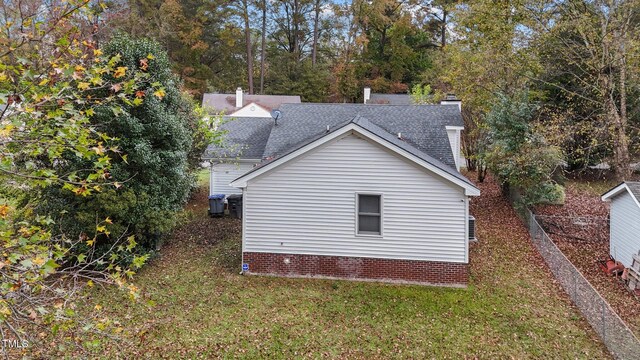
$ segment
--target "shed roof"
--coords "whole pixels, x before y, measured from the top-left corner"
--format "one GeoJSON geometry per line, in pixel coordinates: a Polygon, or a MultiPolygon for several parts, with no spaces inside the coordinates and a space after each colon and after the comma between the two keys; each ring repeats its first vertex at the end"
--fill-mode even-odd
{"type": "Polygon", "coordinates": [[[626,182],[627,186],[628,186],[631,193],[636,199],[640,201],[640,182],[626,182]]]}
{"type": "Polygon", "coordinates": [[[631,195],[638,206],[640,207],[640,182],[636,182],[626,181],[628,182],[623,182],[619,184],[613,188],[602,195],[601,199],[604,201],[610,200],[617,196],[626,191],[631,195]]]}

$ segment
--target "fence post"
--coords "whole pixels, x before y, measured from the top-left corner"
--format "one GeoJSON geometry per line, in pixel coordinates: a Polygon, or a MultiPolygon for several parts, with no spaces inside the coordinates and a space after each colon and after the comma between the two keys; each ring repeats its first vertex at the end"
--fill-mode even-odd
{"type": "Polygon", "coordinates": [[[578,278],[575,270],[572,270],[573,279],[574,287],[574,302],[575,302],[577,306],[579,306],[578,301],[577,286],[578,278]]]}
{"type": "Polygon", "coordinates": [[[605,345],[605,347],[607,343],[606,338],[606,329],[605,310],[605,303],[604,299],[601,299],[602,307],[602,325],[603,323],[602,331],[602,336],[603,342],[605,345]]]}

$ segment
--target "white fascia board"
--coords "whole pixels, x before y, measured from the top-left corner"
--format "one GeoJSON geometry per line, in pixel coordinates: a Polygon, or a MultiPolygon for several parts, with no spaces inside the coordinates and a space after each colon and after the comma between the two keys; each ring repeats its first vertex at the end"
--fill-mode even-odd
{"type": "Polygon", "coordinates": [[[261,162],[261,159],[247,159],[239,158],[241,159],[235,158],[209,158],[205,159],[208,160],[212,162],[221,163],[251,163],[256,164],[261,162]]]}
{"type": "Polygon", "coordinates": [[[455,130],[460,131],[464,130],[464,127],[462,126],[446,126],[445,128],[448,130],[455,130]]]}
{"type": "Polygon", "coordinates": [[[390,150],[410,160],[445,179],[465,189],[465,195],[470,196],[480,196],[480,190],[460,179],[404,150],[378,137],[378,136],[355,124],[351,123],[338,130],[310,143],[295,151],[281,158],[277,159],[261,168],[238,178],[230,183],[230,186],[238,188],[245,188],[247,185],[247,181],[259,176],[272,169],[288,162],[307,152],[343,135],[344,134],[352,131],[362,135],[390,150]]]}
{"type": "Polygon", "coordinates": [[[624,191],[628,192],[629,196],[633,199],[637,206],[640,207],[640,203],[639,201],[633,194],[629,188],[626,183],[621,183],[621,184],[617,186],[610,190],[601,197],[602,202],[603,201],[610,201],[616,196],[622,192],[624,191]]]}

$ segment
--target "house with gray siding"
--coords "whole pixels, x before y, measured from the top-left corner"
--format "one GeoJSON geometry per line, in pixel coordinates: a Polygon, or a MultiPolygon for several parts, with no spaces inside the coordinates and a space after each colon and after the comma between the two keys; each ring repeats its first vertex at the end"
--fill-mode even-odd
{"type": "MultiPolygon", "coordinates": [[[[207,152],[220,159],[227,157],[254,162],[249,170],[238,167],[239,175],[227,185],[243,193],[243,272],[247,274],[357,279],[428,284],[465,285],[468,278],[469,248],[469,200],[480,193],[478,188],[458,171],[459,138],[462,122],[459,105],[285,104],[280,107],[278,116],[259,130],[256,122],[245,119],[230,120],[226,125],[231,143],[244,151],[228,150],[218,144],[210,147],[207,152]],[[263,147],[260,159],[255,158],[263,147]],[[268,127],[268,139],[263,140],[268,127]]],[[[218,181],[213,173],[212,182],[218,181]]]]}
{"type": "Polygon", "coordinates": [[[606,193],[602,197],[602,201],[610,201],[610,255],[616,260],[622,263],[627,268],[631,267],[632,263],[632,255],[640,253],[640,182],[623,182],[606,193]]]}

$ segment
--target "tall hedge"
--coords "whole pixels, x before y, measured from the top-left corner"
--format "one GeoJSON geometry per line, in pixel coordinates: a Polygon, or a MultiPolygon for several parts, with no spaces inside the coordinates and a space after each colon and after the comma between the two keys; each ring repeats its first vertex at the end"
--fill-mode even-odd
{"type": "MultiPolygon", "coordinates": [[[[121,187],[100,190],[90,197],[78,197],[61,188],[50,188],[42,195],[45,199],[43,209],[48,213],[56,213],[58,223],[65,233],[79,236],[83,233],[94,233],[96,224],[94,220],[108,217],[113,223],[108,225],[109,236],[104,236],[100,241],[103,248],[109,247],[117,237],[133,235],[144,250],[153,250],[161,239],[173,226],[176,213],[187,200],[194,182],[193,170],[206,142],[201,120],[197,115],[191,102],[180,90],[180,84],[171,72],[168,56],[158,43],[144,39],[134,39],[121,34],[103,47],[104,54],[111,56],[120,55],[118,66],[127,70],[140,69],[149,73],[156,89],[149,87],[137,96],[145,100],[137,104],[132,103],[116,113],[109,107],[99,108],[91,119],[98,130],[118,139],[108,146],[117,146],[120,156],[113,160],[109,181],[117,182],[121,187]]],[[[68,163],[70,170],[80,169],[87,164],[68,163]]],[[[118,91],[117,87],[108,91],[118,91]]]]}

